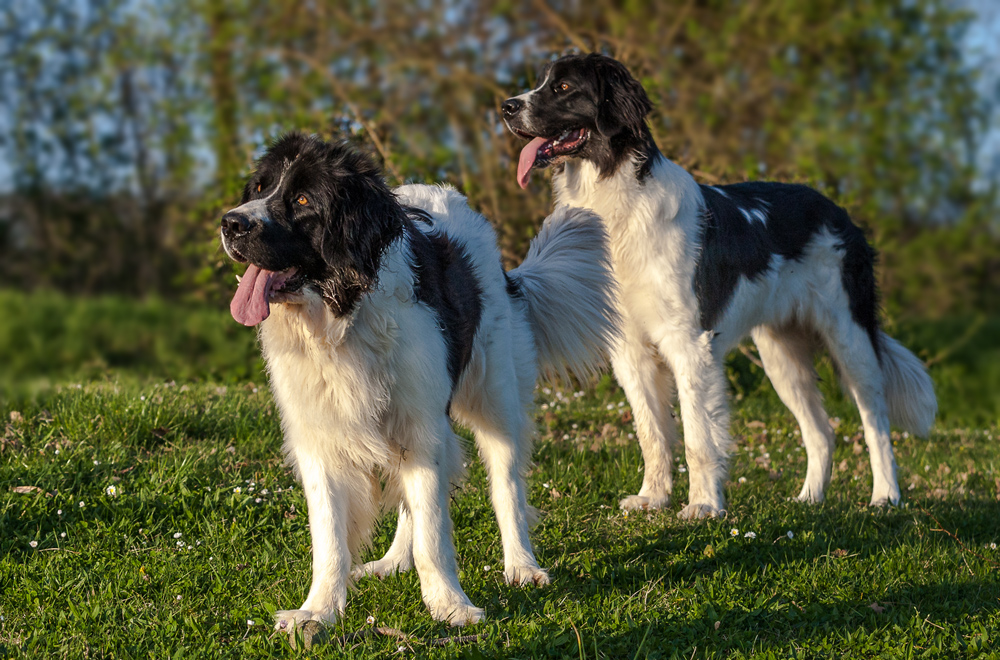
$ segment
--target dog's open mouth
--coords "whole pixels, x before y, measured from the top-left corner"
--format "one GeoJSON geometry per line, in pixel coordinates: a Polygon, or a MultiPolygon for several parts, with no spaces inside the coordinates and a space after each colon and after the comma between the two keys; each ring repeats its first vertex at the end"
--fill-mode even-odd
{"type": "Polygon", "coordinates": [[[517,173],[517,181],[522,188],[526,187],[530,177],[531,169],[546,167],[561,156],[567,156],[578,152],[588,140],[590,132],[584,128],[566,130],[555,138],[534,137],[518,130],[514,132],[523,138],[531,138],[528,144],[521,150],[517,173]]]}
{"type": "Polygon", "coordinates": [[[238,287],[230,306],[231,314],[236,321],[247,326],[255,326],[270,316],[270,302],[284,302],[288,296],[301,288],[305,280],[304,276],[294,267],[281,271],[268,271],[251,263],[243,276],[239,281],[238,287]]]}

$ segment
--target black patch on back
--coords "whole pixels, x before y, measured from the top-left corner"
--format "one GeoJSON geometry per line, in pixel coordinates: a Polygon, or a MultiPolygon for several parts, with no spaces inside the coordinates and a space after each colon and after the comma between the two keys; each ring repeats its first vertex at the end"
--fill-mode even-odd
{"type": "MultiPolygon", "coordinates": [[[[411,223],[407,228],[414,260],[416,279],[415,291],[417,300],[429,306],[437,315],[448,350],[448,369],[453,388],[471,358],[473,343],[482,315],[482,291],[464,247],[450,239],[446,235],[429,230],[425,233],[411,223]]],[[[430,224],[430,217],[424,220],[430,224]]]]}
{"type": "Polygon", "coordinates": [[[846,211],[818,192],[806,186],[771,182],[748,182],[721,186],[700,186],[705,200],[702,248],[695,270],[694,287],[699,303],[702,329],[713,329],[725,310],[741,277],[753,280],[769,269],[774,254],[787,260],[800,261],[807,243],[824,227],[841,241],[837,246],[845,251],[842,268],[842,283],[849,297],[852,317],[867,332],[878,356],[878,304],[873,271],[875,256],[862,231],[852,223],[846,211]]]}

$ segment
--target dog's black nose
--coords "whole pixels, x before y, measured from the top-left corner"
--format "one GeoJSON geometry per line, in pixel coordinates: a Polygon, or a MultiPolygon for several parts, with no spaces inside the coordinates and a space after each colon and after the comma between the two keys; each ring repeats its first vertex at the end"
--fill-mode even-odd
{"type": "Polygon", "coordinates": [[[509,117],[517,114],[522,109],[524,105],[521,100],[514,98],[510,98],[502,103],[501,108],[504,115],[509,117]]]}
{"type": "Polygon", "coordinates": [[[249,230],[251,225],[250,220],[245,214],[231,211],[223,216],[221,223],[223,232],[228,235],[236,235],[245,233],[249,230]]]}

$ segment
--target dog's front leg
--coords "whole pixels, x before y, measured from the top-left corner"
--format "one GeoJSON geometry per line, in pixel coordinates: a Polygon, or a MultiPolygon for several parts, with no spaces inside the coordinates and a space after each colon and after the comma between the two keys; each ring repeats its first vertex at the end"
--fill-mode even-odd
{"type": "Polygon", "coordinates": [[[413,561],[419,577],[423,598],[433,617],[457,626],[479,622],[484,616],[483,610],[474,606],[459,584],[454,546],[452,542],[452,525],[448,510],[450,480],[446,466],[451,463],[449,455],[460,455],[460,449],[445,419],[441,431],[451,442],[438,444],[425,454],[408,457],[400,467],[399,474],[407,507],[412,518],[412,543],[413,561]]]}
{"type": "Polygon", "coordinates": [[[312,545],[312,584],[307,597],[298,610],[280,610],[275,613],[276,629],[289,630],[308,621],[333,622],[344,612],[350,578],[351,557],[347,526],[352,490],[348,480],[336,469],[330,469],[320,460],[312,456],[297,454],[296,459],[307,503],[312,545]]]}

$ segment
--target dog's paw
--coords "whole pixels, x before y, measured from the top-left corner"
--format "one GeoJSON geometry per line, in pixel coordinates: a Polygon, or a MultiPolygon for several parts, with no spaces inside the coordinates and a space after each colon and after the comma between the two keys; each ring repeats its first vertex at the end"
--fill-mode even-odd
{"type": "Polygon", "coordinates": [[[665,494],[661,496],[654,496],[632,495],[622,499],[619,503],[619,508],[626,511],[649,510],[654,510],[667,508],[670,503],[670,496],[665,494]]]}
{"type": "Polygon", "coordinates": [[[483,609],[475,607],[468,599],[464,599],[464,602],[453,602],[437,604],[427,604],[432,616],[435,620],[448,622],[452,626],[459,627],[478,623],[484,619],[485,613],[483,609]]]}
{"type": "Polygon", "coordinates": [[[412,566],[408,563],[395,561],[383,558],[383,559],[368,562],[360,566],[356,566],[352,571],[352,578],[356,580],[370,576],[381,578],[398,573],[402,573],[408,571],[412,566]]]}
{"type": "Polygon", "coordinates": [[[334,623],[337,619],[337,612],[315,612],[311,610],[295,609],[297,610],[279,610],[274,613],[275,624],[274,629],[278,631],[282,631],[292,633],[297,628],[303,626],[306,622],[313,621],[322,624],[334,623]]]}
{"type": "Polygon", "coordinates": [[[823,502],[825,498],[823,490],[818,488],[813,488],[806,484],[800,493],[795,499],[796,501],[811,504],[818,504],[823,502]]]}
{"type": "Polygon", "coordinates": [[[900,496],[898,493],[894,495],[879,496],[873,493],[869,506],[874,507],[879,507],[898,506],[901,500],[900,496]]]}
{"type": "Polygon", "coordinates": [[[703,519],[713,517],[724,517],[726,513],[724,509],[710,504],[702,503],[691,503],[684,507],[678,514],[678,518],[688,520],[703,519]]]}
{"type": "Polygon", "coordinates": [[[505,580],[508,584],[515,586],[524,586],[530,584],[537,586],[544,586],[550,584],[550,579],[546,570],[535,566],[507,567],[504,572],[505,580]]]}

